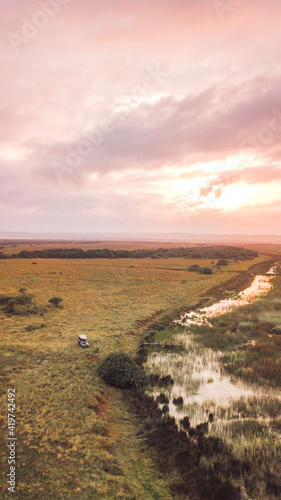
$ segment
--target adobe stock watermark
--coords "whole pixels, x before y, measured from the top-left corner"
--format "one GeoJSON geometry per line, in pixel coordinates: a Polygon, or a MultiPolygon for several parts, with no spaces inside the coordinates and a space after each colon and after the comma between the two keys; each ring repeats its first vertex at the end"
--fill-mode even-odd
{"type": "Polygon", "coordinates": [[[60,184],[61,183],[65,174],[70,174],[81,165],[82,161],[93,152],[94,148],[100,146],[104,139],[105,135],[112,133],[115,129],[114,124],[105,119],[100,122],[98,126],[94,131],[87,133],[78,141],[74,147],[67,147],[64,162],[52,161],[52,167],[60,184]]]}
{"type": "Polygon", "coordinates": [[[219,0],[213,0],[213,6],[220,20],[222,21],[224,20],[226,15],[230,13],[244,1],[242,0],[223,0],[225,1],[219,0]]]}
{"type": "Polygon", "coordinates": [[[147,67],[146,72],[142,79],[141,84],[135,85],[129,94],[129,99],[132,103],[137,102],[148,97],[150,92],[154,90],[157,86],[162,84],[165,77],[167,77],[168,71],[164,68],[158,65],[158,66],[154,68],[150,67],[147,67]]]}
{"type": "MultiPolygon", "coordinates": [[[[75,146],[66,148],[65,158],[63,162],[55,161],[52,162],[52,167],[59,182],[61,183],[66,173],[69,174],[79,167],[84,159],[93,153],[93,149],[101,145],[107,135],[111,134],[116,129],[115,122],[103,119],[95,130],[86,134],[79,140],[75,146]]],[[[156,68],[147,67],[146,73],[142,79],[141,83],[133,87],[128,96],[128,100],[133,103],[134,101],[146,98],[149,96],[151,91],[155,90],[156,86],[161,84],[167,75],[167,70],[160,66],[154,67],[156,68]]]]}
{"type": "Polygon", "coordinates": [[[281,134],[281,112],[278,108],[274,108],[272,111],[273,116],[272,117],[267,124],[260,129],[256,136],[248,136],[247,140],[243,141],[241,145],[240,144],[241,150],[247,146],[253,148],[256,152],[264,146],[266,146],[273,142],[274,138],[277,134],[281,134]]]}
{"type": "Polygon", "coordinates": [[[38,33],[41,29],[46,27],[49,22],[49,20],[57,16],[62,6],[68,5],[71,0],[39,0],[38,4],[40,8],[33,14],[32,18],[22,17],[22,25],[19,33],[11,32],[8,33],[8,38],[11,45],[15,53],[19,53],[22,46],[26,46],[38,33]]]}

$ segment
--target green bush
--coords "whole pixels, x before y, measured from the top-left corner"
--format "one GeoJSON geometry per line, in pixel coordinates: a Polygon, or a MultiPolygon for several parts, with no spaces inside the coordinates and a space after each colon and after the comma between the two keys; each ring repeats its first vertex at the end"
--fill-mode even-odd
{"type": "Polygon", "coordinates": [[[227,266],[229,263],[230,262],[225,259],[219,259],[217,262],[217,266],[227,266]]]}
{"type": "Polygon", "coordinates": [[[38,329],[45,328],[46,326],[46,324],[42,323],[39,325],[30,325],[25,328],[25,329],[27,332],[31,332],[36,330],[38,329]]]}
{"type": "Polygon", "coordinates": [[[130,356],[124,353],[118,352],[109,355],[100,363],[97,370],[98,374],[102,379],[105,382],[109,385],[120,388],[130,388],[135,387],[141,385],[145,379],[145,375],[143,371],[130,356]]]}
{"type": "Polygon", "coordinates": [[[33,314],[40,314],[44,312],[44,308],[39,308],[36,304],[32,302],[33,298],[33,295],[10,296],[0,295],[0,307],[2,307],[4,313],[9,316],[14,315],[21,316],[25,316],[33,314]]]}
{"type": "Polygon", "coordinates": [[[12,304],[15,305],[25,305],[31,303],[32,301],[33,296],[32,295],[22,296],[14,296],[0,295],[0,306],[4,306],[12,304]]]}
{"type": "Polygon", "coordinates": [[[52,303],[55,307],[59,307],[60,302],[63,300],[62,298],[58,297],[53,297],[49,299],[49,303],[52,303]]]}
{"type": "Polygon", "coordinates": [[[207,267],[204,267],[201,271],[202,274],[207,274],[209,275],[213,273],[212,269],[207,267]]]}
{"type": "Polygon", "coordinates": [[[192,264],[194,265],[189,266],[187,270],[190,272],[199,272],[201,271],[201,267],[197,264],[192,264]]]}

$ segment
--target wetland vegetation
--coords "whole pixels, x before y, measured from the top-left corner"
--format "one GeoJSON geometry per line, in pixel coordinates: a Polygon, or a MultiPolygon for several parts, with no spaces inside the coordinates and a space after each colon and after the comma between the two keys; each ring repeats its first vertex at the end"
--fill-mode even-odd
{"type": "MultiPolygon", "coordinates": [[[[181,436],[185,441],[185,458],[191,457],[194,441],[198,444],[199,456],[188,464],[196,473],[193,479],[193,492],[189,491],[190,498],[239,498],[270,499],[281,498],[281,472],[279,461],[281,450],[281,406],[280,349],[279,318],[281,290],[281,280],[277,275],[272,282],[273,287],[257,288],[258,299],[241,305],[241,300],[229,300],[228,307],[214,306],[184,315],[175,326],[171,325],[155,335],[155,340],[181,341],[185,346],[185,351],[181,353],[155,351],[148,353],[145,366],[148,373],[170,374],[175,384],[166,391],[157,386],[157,379],[150,377],[151,383],[146,392],[155,399],[161,390],[162,401],[165,397],[170,419],[183,431],[181,436]],[[213,478],[208,487],[208,493],[199,490],[198,478],[208,484],[210,474],[213,478]],[[180,396],[183,400],[181,405],[174,404],[180,396]],[[218,440],[218,449],[213,448],[214,439],[218,440]],[[181,325],[186,325],[183,331],[179,330],[181,325]]],[[[176,452],[169,460],[168,468],[180,470],[182,479],[188,477],[187,472],[179,463],[180,457],[176,452]]],[[[155,445],[161,454],[161,441],[156,440],[155,445]]],[[[244,293],[244,299],[250,297],[250,293],[244,293]]],[[[180,444],[174,443],[175,448],[180,444]]]]}

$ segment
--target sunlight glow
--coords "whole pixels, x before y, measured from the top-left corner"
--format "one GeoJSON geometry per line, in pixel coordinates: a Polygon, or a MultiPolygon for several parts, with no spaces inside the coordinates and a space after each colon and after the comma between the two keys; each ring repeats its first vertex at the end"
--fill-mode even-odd
{"type": "Polygon", "coordinates": [[[213,200],[212,207],[222,208],[225,210],[232,210],[249,203],[249,190],[247,185],[238,183],[240,184],[231,185],[227,186],[222,190],[222,194],[213,200]]]}

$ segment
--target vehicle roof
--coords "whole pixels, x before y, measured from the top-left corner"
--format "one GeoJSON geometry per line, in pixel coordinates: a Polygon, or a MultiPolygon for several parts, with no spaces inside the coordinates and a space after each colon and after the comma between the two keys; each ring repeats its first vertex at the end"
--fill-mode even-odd
{"type": "Polygon", "coordinates": [[[79,335],[79,339],[83,340],[87,340],[87,336],[85,335],[79,335]]]}

